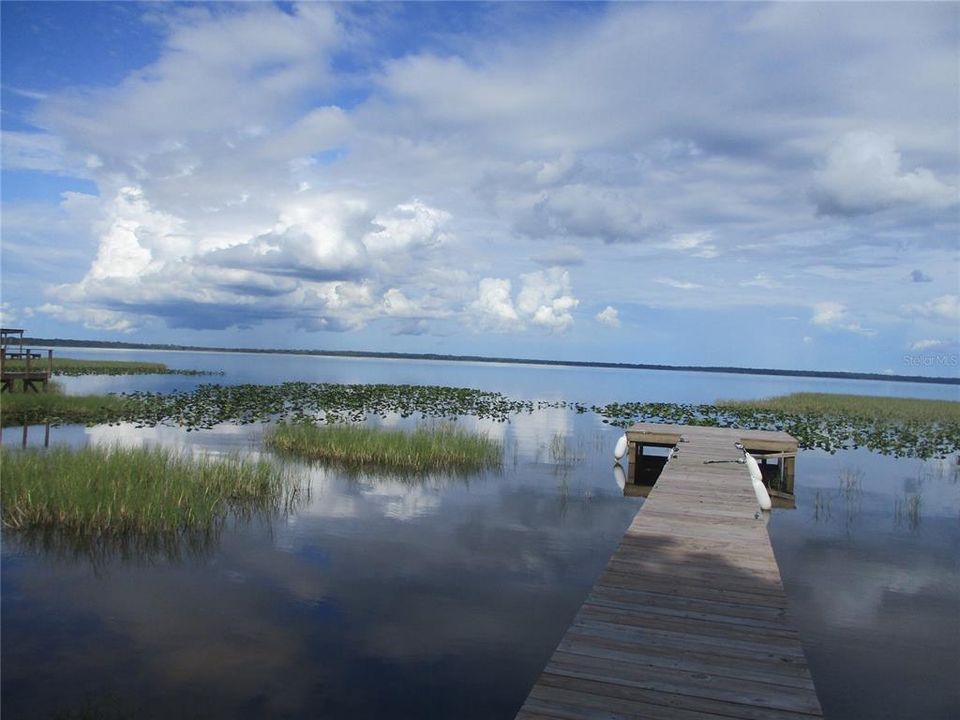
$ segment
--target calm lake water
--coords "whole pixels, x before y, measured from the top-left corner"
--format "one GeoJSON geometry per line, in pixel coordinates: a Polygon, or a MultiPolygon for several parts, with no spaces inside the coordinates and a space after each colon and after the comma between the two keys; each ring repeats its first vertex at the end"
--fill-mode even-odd
{"type": "MultiPolygon", "coordinates": [[[[310,492],[290,515],[228,523],[219,533],[187,546],[84,549],[4,534],[2,554],[2,710],[4,718],[92,717],[181,718],[512,718],[643,500],[623,497],[612,472],[612,448],[620,432],[593,416],[551,409],[515,417],[506,425],[462,417],[460,422],[504,441],[503,471],[464,478],[434,476],[417,483],[372,475],[358,477],[302,466],[310,492]],[[555,458],[550,446],[559,434],[576,460],[555,458]]],[[[957,457],[927,461],[891,458],[861,450],[836,453],[802,452],[797,462],[796,510],[774,511],[768,529],[827,718],[954,718],[960,715],[960,491],[957,457]]],[[[544,400],[696,402],[810,391],[959,399],[956,386],[691,373],[238,354],[70,350],[61,355],[159,361],[178,368],[224,370],[223,377],[148,376],[66,378],[69,393],[189,389],[201,383],[306,381],[446,385],[495,390],[512,397],[544,400]]],[[[175,428],[53,427],[51,442],[161,444],[204,453],[261,453],[263,426],[224,426],[191,434],[175,428]]],[[[2,443],[20,445],[22,431],[7,427],[2,443]]],[[[29,428],[28,444],[43,443],[43,428],[29,428]]],[[[390,416],[381,424],[403,424],[390,416]]]]}

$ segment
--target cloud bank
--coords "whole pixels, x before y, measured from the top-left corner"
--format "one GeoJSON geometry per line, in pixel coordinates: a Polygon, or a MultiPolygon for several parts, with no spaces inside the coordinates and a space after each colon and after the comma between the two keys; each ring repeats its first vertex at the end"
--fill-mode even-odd
{"type": "Polygon", "coordinates": [[[47,316],[107,331],[156,332],[164,328],[241,331],[277,326],[277,332],[374,331],[384,336],[573,338],[587,348],[594,322],[617,328],[623,314],[655,307],[690,312],[690,323],[710,324],[709,314],[730,306],[747,315],[781,305],[780,315],[811,314],[811,332],[841,330],[865,340],[891,331],[890,346],[902,347],[906,325],[920,317],[930,337],[943,337],[956,317],[956,282],[930,269],[955,265],[958,224],[957,7],[949,5],[863,6],[633,4],[560,8],[536,21],[518,8],[490,6],[459,27],[456,5],[443,10],[430,36],[413,34],[423,8],[305,4],[282,8],[264,4],[155,7],[141,19],[158,34],[157,55],[113,80],[26,90],[20,127],[2,132],[5,170],[91,182],[98,192],[56,193],[56,214],[17,199],[4,202],[5,283],[12,313],[31,307],[47,316]],[[30,232],[46,232],[64,255],[44,270],[29,265],[30,232]],[[44,273],[40,298],[27,280],[44,273]]]}

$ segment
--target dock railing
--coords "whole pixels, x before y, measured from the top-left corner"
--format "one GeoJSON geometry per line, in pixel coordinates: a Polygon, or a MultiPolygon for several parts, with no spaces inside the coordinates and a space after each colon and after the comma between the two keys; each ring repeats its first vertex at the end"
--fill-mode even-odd
{"type": "Polygon", "coordinates": [[[53,349],[47,349],[47,361],[45,365],[35,365],[34,361],[42,359],[43,355],[30,349],[23,349],[21,344],[21,349],[13,352],[8,352],[5,346],[0,346],[0,391],[14,392],[16,380],[21,381],[24,392],[31,390],[38,392],[37,382],[46,389],[53,372],[53,349]],[[22,366],[18,363],[11,367],[10,360],[23,361],[22,366]]]}

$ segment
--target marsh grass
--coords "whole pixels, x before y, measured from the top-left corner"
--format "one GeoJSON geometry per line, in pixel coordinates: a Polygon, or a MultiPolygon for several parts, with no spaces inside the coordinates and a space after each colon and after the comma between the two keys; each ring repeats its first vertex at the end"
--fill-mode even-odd
{"type": "Polygon", "coordinates": [[[266,445],[279,453],[353,469],[383,471],[404,475],[419,475],[431,472],[467,473],[499,467],[502,462],[502,445],[482,434],[471,433],[452,424],[419,427],[413,431],[393,430],[357,425],[320,425],[307,422],[278,423],[265,437],[266,445]]]}
{"type": "MultiPolygon", "coordinates": [[[[54,356],[53,361],[53,374],[67,376],[100,375],[166,374],[193,375],[223,374],[207,371],[171,369],[166,364],[146,362],[86,359],[79,359],[54,356]]],[[[25,369],[26,362],[21,360],[7,360],[4,364],[5,368],[11,371],[21,371],[25,369]]],[[[44,357],[32,360],[31,367],[37,370],[46,370],[48,360],[44,357]]]]}
{"type": "Polygon", "coordinates": [[[69,423],[89,424],[109,421],[129,414],[137,404],[124,396],[108,395],[94,395],[76,396],[64,395],[59,385],[54,382],[50,382],[46,392],[34,393],[3,393],[0,397],[0,423],[4,427],[16,425],[50,423],[58,424],[69,423]]]}
{"type": "Polygon", "coordinates": [[[0,450],[3,474],[0,495],[3,527],[17,531],[53,530],[71,535],[124,537],[140,534],[150,537],[173,536],[185,532],[216,530],[228,514],[242,515],[279,510],[296,490],[288,481],[286,473],[278,466],[265,461],[234,459],[193,458],[168,449],[90,446],[80,449],[58,447],[47,450],[0,450]]]}
{"type": "Polygon", "coordinates": [[[830,452],[865,447],[871,450],[900,457],[943,458],[960,450],[960,403],[954,401],[862,396],[819,393],[797,393],[759,400],[721,400],[713,404],[615,403],[593,408],[607,423],[624,428],[637,421],[641,421],[785,431],[796,438],[803,449],[817,448],[830,452]]]}
{"type": "Polygon", "coordinates": [[[913,423],[946,422],[960,422],[960,402],[941,400],[820,393],[794,393],[786,395],[757,400],[721,400],[716,403],[717,407],[761,410],[803,415],[843,416],[869,420],[883,420],[913,423]]]}
{"type": "Polygon", "coordinates": [[[220,423],[264,423],[282,419],[292,423],[324,422],[333,425],[362,422],[391,414],[428,421],[440,421],[469,416],[501,422],[538,409],[557,408],[599,414],[604,422],[623,429],[638,421],[787,431],[797,439],[801,448],[832,452],[861,447],[898,457],[943,458],[960,450],[960,402],[803,393],[754,401],[720,401],[716,404],[648,403],[633,402],[591,406],[561,401],[539,402],[512,399],[498,393],[465,388],[400,385],[349,385],[292,382],[275,385],[227,385],[203,384],[188,392],[135,392],[118,396],[56,396],[52,394],[4,394],[0,399],[2,425],[83,423],[92,424],[129,422],[141,427],[162,424],[193,430],[209,429],[220,423]]]}

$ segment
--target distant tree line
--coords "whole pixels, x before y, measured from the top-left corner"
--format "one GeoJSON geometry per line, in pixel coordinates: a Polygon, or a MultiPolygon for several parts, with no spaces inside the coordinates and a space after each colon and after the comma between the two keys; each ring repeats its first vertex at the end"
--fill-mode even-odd
{"type": "Polygon", "coordinates": [[[24,344],[33,346],[184,351],[223,352],[390,359],[411,360],[436,360],[454,362],[473,362],[552,366],[696,372],[867,380],[960,385],[960,378],[836,371],[795,370],[768,368],[753,368],[722,366],[687,366],[662,364],[601,362],[441,354],[337,350],[276,349],[252,348],[227,348],[189,345],[65,339],[57,338],[24,338],[24,344]]]}

